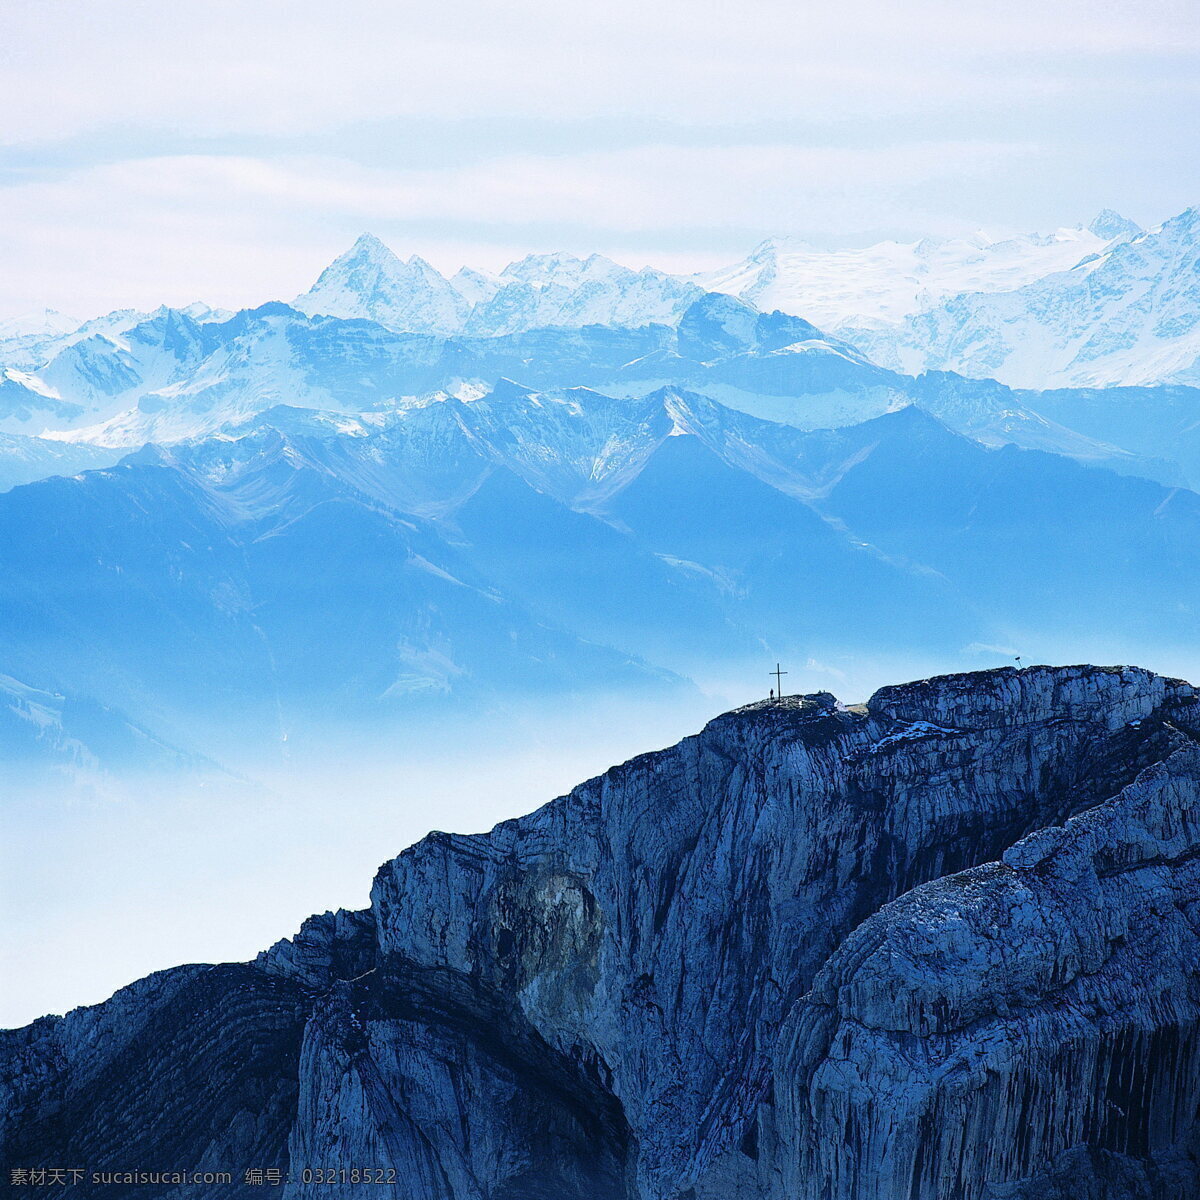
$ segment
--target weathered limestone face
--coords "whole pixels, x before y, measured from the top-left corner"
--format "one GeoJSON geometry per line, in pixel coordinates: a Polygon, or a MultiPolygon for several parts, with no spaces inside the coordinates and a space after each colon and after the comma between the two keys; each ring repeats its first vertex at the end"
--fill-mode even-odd
{"type": "Polygon", "coordinates": [[[305,1185],[303,1167],[395,1167],[398,1183],[371,1191],[419,1200],[1051,1200],[1162,1200],[1200,1196],[1200,706],[1192,687],[1138,670],[1083,667],[978,673],[886,689],[851,711],[826,694],[754,705],[722,717],[674,748],[632,760],[532,814],[475,837],[433,834],[380,869],[366,913],[325,915],[245,968],[182,968],[100,1006],[4,1035],[2,1076],[10,1090],[7,1159],[116,1152],[95,1130],[121,1109],[147,1155],[249,1155],[293,1173],[285,1197],[361,1195],[361,1185],[305,1185]],[[177,1082],[246,1132],[222,1135],[158,1104],[155,1063],[171,1061],[177,1082]],[[208,1005],[241,1011],[229,1045],[195,1035],[199,984],[208,1005]]]}

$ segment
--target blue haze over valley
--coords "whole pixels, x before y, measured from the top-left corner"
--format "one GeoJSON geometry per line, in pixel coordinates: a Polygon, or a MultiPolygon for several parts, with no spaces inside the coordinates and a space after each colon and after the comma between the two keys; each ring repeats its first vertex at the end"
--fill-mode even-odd
{"type": "MultiPolygon", "coordinates": [[[[60,929],[79,915],[47,896],[46,856],[57,855],[120,912],[139,911],[147,883],[163,897],[162,930],[136,926],[140,954],[186,930],[191,897],[214,869],[236,880],[229,903],[258,912],[242,933],[248,951],[311,909],[352,900],[346,879],[433,825],[485,825],[644,745],[681,735],[709,713],[765,691],[768,666],[784,661],[789,689],[829,688],[854,700],[891,678],[1025,661],[1137,661],[1174,675],[1196,675],[1195,604],[1200,574],[1200,215],[1191,209],[1149,231],[1108,210],[1084,226],[1019,238],[933,239],[827,251],[777,238],[727,267],[683,275],[563,254],[532,254],[497,272],[463,269],[451,277],[364,234],[300,296],[232,313],[203,306],[118,311],[79,324],[51,311],[7,325],[0,346],[0,551],[5,639],[0,737],[14,782],[15,892],[26,919],[12,961],[62,952],[60,929]],[[349,790],[361,801],[334,815],[323,798],[349,790]]],[[[134,972],[102,939],[75,957],[78,972],[114,985],[134,972]]],[[[230,945],[208,927],[194,931],[201,947],[230,945]]],[[[96,905],[95,929],[112,927],[114,912],[96,905]]]]}

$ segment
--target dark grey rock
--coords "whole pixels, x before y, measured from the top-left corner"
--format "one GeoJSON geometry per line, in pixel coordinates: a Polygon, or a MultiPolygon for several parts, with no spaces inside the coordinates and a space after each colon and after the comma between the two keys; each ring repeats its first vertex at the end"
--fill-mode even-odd
{"type": "Polygon", "coordinates": [[[137,1188],[137,1195],[259,1195],[240,1175],[247,1166],[291,1171],[284,1197],[394,1195],[416,1200],[1184,1200],[1200,1196],[1200,707],[1193,687],[1134,668],[1068,667],[952,676],[885,690],[853,710],[826,694],[756,704],[721,717],[675,747],[631,760],[526,817],[477,836],[433,834],[380,868],[367,912],[325,914],[248,966],[178,968],[125,989],[106,1004],[0,1035],[6,1122],[4,1163],[231,1169],[228,1188],[137,1188]],[[395,1186],[304,1182],[303,1170],[396,1169],[395,1186]]]}

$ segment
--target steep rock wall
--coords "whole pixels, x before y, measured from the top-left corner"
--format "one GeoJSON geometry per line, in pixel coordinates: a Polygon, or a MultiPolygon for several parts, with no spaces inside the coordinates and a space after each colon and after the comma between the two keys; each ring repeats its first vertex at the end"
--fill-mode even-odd
{"type": "Polygon", "coordinates": [[[320,916],[246,968],[180,968],[100,1005],[2,1036],[0,1074],[11,1091],[5,1160],[70,1152],[101,1164],[118,1153],[105,1134],[114,1111],[162,1158],[290,1168],[285,1197],[361,1195],[361,1183],[305,1183],[303,1168],[396,1168],[399,1182],[372,1190],[416,1200],[932,1200],[1197,1197],[1196,1147],[1200,753],[1196,691],[1141,670],[1085,668],[1002,670],[885,689],[853,710],[826,694],[755,705],[720,718],[676,747],[632,760],[530,815],[478,836],[433,834],[379,870],[368,912],[320,916]],[[157,1082],[167,1067],[196,1119],[164,1109],[157,1082]],[[245,1079],[216,1068],[231,1055],[254,1065],[245,1079]],[[235,1051],[199,1031],[228,1026],[235,1051]],[[235,1134],[217,1138],[212,1124],[230,1114],[235,1134]]]}

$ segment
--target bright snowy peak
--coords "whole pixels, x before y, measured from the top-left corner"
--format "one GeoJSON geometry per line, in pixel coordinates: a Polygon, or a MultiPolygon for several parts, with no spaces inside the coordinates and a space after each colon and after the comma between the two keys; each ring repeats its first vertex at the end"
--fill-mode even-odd
{"type": "MultiPolygon", "coordinates": [[[[416,254],[404,260],[369,233],[330,265],[292,307],[308,315],[372,321],[394,332],[445,337],[492,337],[552,327],[671,325],[705,291],[733,294],[763,311],[777,310],[801,317],[857,346],[878,364],[914,374],[934,367],[1029,388],[1195,381],[1200,350],[1200,305],[1195,212],[1189,211],[1148,233],[1107,209],[1087,226],[1017,237],[928,238],[912,243],[885,242],[861,249],[823,250],[789,239],[769,239],[739,264],[685,278],[647,267],[635,271],[599,255],[533,254],[495,273],[464,267],[448,279],[416,254]]],[[[100,337],[121,346],[128,330],[158,314],[121,311],[78,325],[57,313],[45,312],[0,325],[0,368],[37,373],[70,345],[100,337]]],[[[193,304],[185,314],[201,323],[230,317],[193,304]]]]}

